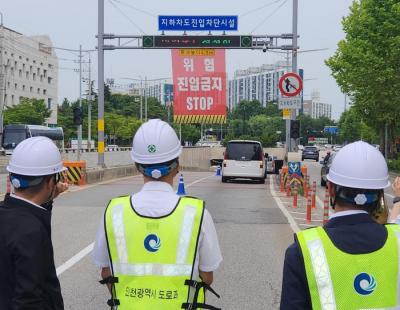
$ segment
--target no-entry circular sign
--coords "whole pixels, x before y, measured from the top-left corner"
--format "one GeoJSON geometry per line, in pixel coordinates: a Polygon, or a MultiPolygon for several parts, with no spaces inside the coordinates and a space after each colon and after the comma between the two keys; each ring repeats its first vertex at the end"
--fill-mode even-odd
{"type": "Polygon", "coordinates": [[[300,76],[298,74],[294,73],[285,73],[279,80],[278,85],[280,92],[281,90],[282,95],[289,97],[297,96],[302,90],[302,80],[300,76]]]}

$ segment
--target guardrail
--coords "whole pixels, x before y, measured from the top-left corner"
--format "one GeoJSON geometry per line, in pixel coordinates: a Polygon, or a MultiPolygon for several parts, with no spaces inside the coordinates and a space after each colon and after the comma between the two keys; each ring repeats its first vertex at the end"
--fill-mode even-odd
{"type": "MultiPolygon", "coordinates": [[[[105,151],[107,152],[124,151],[129,151],[133,148],[131,147],[105,147],[105,151]]],[[[60,151],[63,153],[76,153],[78,150],[75,148],[64,148],[64,149],[60,151]]],[[[97,152],[97,148],[93,148],[89,149],[85,148],[83,148],[79,151],[83,152],[81,153],[97,152]]]]}

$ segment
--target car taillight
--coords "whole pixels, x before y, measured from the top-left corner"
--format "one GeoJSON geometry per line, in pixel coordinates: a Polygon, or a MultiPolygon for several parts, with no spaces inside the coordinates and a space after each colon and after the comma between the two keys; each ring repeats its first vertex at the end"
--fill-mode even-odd
{"type": "Polygon", "coordinates": [[[228,158],[228,153],[227,149],[224,153],[224,160],[227,160],[228,158]]]}
{"type": "Polygon", "coordinates": [[[262,161],[260,161],[260,167],[262,170],[264,166],[264,162],[262,161]]]}
{"type": "Polygon", "coordinates": [[[226,160],[223,161],[223,166],[226,167],[227,165],[226,160]]]}

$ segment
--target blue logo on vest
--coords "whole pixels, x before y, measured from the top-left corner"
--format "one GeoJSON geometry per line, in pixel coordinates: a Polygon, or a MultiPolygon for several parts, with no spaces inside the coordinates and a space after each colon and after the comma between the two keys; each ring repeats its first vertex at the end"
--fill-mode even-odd
{"type": "Polygon", "coordinates": [[[158,251],[161,245],[161,242],[159,237],[154,234],[149,234],[144,240],[144,247],[150,252],[154,252],[158,251]]]}
{"type": "Polygon", "coordinates": [[[376,288],[377,284],[373,276],[370,275],[366,273],[361,273],[356,276],[354,280],[354,287],[357,293],[361,295],[369,295],[369,294],[373,293],[376,288]]]}

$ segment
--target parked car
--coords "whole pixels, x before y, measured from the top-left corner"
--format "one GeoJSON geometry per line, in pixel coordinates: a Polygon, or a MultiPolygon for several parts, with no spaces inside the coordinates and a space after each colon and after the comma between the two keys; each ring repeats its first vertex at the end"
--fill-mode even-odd
{"type": "Polygon", "coordinates": [[[312,159],[318,162],[319,160],[319,149],[315,146],[305,146],[303,151],[302,152],[302,161],[304,161],[304,159],[312,159]]]}
{"type": "Polygon", "coordinates": [[[224,155],[224,159],[222,167],[222,182],[226,182],[231,179],[240,178],[251,179],[258,180],[261,184],[265,183],[265,162],[263,150],[261,143],[259,141],[245,140],[233,140],[228,142],[224,155]]]}
{"type": "Polygon", "coordinates": [[[275,156],[271,156],[266,154],[264,154],[269,156],[267,156],[265,158],[265,164],[266,168],[265,173],[265,175],[266,177],[268,173],[272,174],[275,173],[274,161],[278,158],[275,156]]]}
{"type": "Polygon", "coordinates": [[[334,156],[335,158],[335,153],[331,153],[328,159],[326,156],[322,161],[319,162],[322,164],[321,170],[321,174],[320,185],[322,186],[326,186],[327,184],[327,175],[331,166],[334,156]]]}
{"type": "Polygon", "coordinates": [[[106,151],[117,151],[118,149],[118,145],[110,145],[112,144],[106,146],[106,151]]]}

